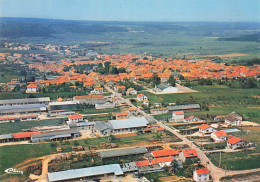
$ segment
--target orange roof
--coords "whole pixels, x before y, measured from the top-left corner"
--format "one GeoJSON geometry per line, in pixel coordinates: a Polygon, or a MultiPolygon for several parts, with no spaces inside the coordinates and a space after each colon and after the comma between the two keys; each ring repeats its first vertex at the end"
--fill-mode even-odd
{"type": "Polygon", "coordinates": [[[30,135],[38,134],[42,133],[38,131],[36,132],[28,132],[14,133],[13,136],[15,139],[26,138],[28,138],[32,136],[30,135]]]}
{"type": "Polygon", "coordinates": [[[12,120],[16,118],[12,117],[3,117],[5,118],[0,118],[0,122],[2,120],[12,120]]]}
{"type": "Polygon", "coordinates": [[[142,97],[144,95],[142,94],[138,94],[137,97],[142,97]]]}
{"type": "Polygon", "coordinates": [[[84,96],[75,96],[75,99],[82,99],[95,98],[103,98],[103,95],[86,95],[84,96]]]}
{"type": "Polygon", "coordinates": [[[210,127],[210,126],[206,124],[203,124],[198,127],[203,130],[204,130],[210,127]]]}
{"type": "Polygon", "coordinates": [[[139,110],[137,108],[133,107],[129,108],[130,111],[134,111],[139,110]]]}
{"type": "Polygon", "coordinates": [[[28,88],[35,88],[39,87],[35,84],[31,84],[26,87],[28,88]]]}
{"type": "Polygon", "coordinates": [[[156,128],[156,131],[164,131],[166,129],[162,128],[156,128]]]}
{"type": "Polygon", "coordinates": [[[121,113],[116,113],[117,118],[119,116],[127,116],[128,114],[128,112],[125,112],[121,113]]]}
{"type": "Polygon", "coordinates": [[[160,127],[160,125],[159,124],[155,124],[153,125],[149,125],[146,127],[160,127]]]}
{"type": "Polygon", "coordinates": [[[195,149],[186,149],[181,151],[183,152],[183,153],[186,158],[193,157],[197,157],[198,155],[195,149]]]}
{"type": "Polygon", "coordinates": [[[174,114],[179,115],[183,115],[184,113],[184,111],[174,111],[174,114]]]}
{"type": "Polygon", "coordinates": [[[127,87],[123,86],[119,86],[116,88],[121,89],[125,89],[127,87]]]}
{"type": "Polygon", "coordinates": [[[227,136],[224,130],[219,130],[221,131],[214,131],[215,135],[218,137],[226,137],[227,136]]]}
{"type": "Polygon", "coordinates": [[[103,90],[103,88],[94,88],[94,90],[103,90]]]}
{"type": "Polygon", "coordinates": [[[81,115],[72,115],[67,117],[70,119],[82,119],[84,117],[81,115]]]}
{"type": "Polygon", "coordinates": [[[206,168],[202,168],[204,169],[200,169],[196,170],[196,172],[198,175],[205,174],[209,173],[209,170],[206,168]]]}
{"type": "Polygon", "coordinates": [[[150,160],[152,161],[150,162],[154,165],[159,163],[170,162],[174,160],[172,156],[168,156],[170,157],[163,157],[150,160]]]}
{"type": "Polygon", "coordinates": [[[233,145],[234,144],[235,144],[241,141],[246,141],[242,139],[234,136],[227,141],[227,142],[233,145]]]}
{"type": "Polygon", "coordinates": [[[172,156],[177,155],[179,154],[179,151],[174,149],[169,149],[171,150],[162,150],[152,151],[153,156],[156,157],[172,156]]]}
{"type": "Polygon", "coordinates": [[[150,164],[148,160],[144,160],[142,161],[135,161],[137,167],[147,166],[151,165],[150,164]]]}

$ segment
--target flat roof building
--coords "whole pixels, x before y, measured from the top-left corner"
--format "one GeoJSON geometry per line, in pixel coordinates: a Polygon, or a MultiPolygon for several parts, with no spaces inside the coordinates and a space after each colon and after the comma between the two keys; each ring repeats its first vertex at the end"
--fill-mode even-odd
{"type": "Polygon", "coordinates": [[[70,170],[57,172],[49,173],[47,174],[47,178],[49,182],[56,182],[63,181],[61,182],[72,181],[78,181],[92,179],[97,178],[101,178],[105,176],[109,177],[110,176],[114,176],[114,177],[123,175],[124,174],[119,164],[109,164],[111,165],[106,165],[93,167],[77,169],[70,170]]]}
{"type": "Polygon", "coordinates": [[[41,98],[34,98],[18,99],[12,99],[4,100],[0,100],[0,106],[10,106],[21,105],[38,104],[43,104],[48,105],[50,102],[50,98],[48,97],[43,97],[41,98]]]}
{"type": "Polygon", "coordinates": [[[45,104],[30,104],[26,105],[21,105],[5,106],[0,106],[0,116],[7,115],[27,115],[31,113],[36,113],[40,114],[44,112],[47,112],[47,109],[45,104]]]}

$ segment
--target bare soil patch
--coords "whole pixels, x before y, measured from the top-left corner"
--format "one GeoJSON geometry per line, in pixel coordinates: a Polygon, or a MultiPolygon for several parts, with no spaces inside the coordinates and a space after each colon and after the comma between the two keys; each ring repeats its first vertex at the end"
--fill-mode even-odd
{"type": "Polygon", "coordinates": [[[135,133],[130,133],[128,134],[119,134],[114,136],[117,138],[128,137],[133,136],[137,136],[137,134],[135,133]]]}

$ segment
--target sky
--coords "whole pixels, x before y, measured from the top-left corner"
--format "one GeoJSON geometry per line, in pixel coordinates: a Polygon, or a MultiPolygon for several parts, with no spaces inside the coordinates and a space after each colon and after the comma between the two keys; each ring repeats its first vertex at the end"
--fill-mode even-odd
{"type": "Polygon", "coordinates": [[[0,0],[0,17],[15,17],[38,18],[63,19],[72,20],[87,20],[110,21],[180,21],[206,21],[229,22],[260,22],[260,0],[0,0]]]}

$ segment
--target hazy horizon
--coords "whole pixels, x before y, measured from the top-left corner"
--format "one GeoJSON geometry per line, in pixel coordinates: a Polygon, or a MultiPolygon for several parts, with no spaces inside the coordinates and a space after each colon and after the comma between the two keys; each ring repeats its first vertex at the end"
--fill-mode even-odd
{"type": "Polygon", "coordinates": [[[260,0],[254,0],[246,1],[242,0],[189,0],[163,0],[159,1],[155,0],[144,0],[140,1],[136,0],[112,0],[114,1],[106,0],[58,0],[54,1],[50,0],[0,0],[0,11],[1,9],[0,17],[27,18],[55,19],[58,20],[75,20],[98,21],[113,21],[148,22],[260,22],[260,0]]]}

